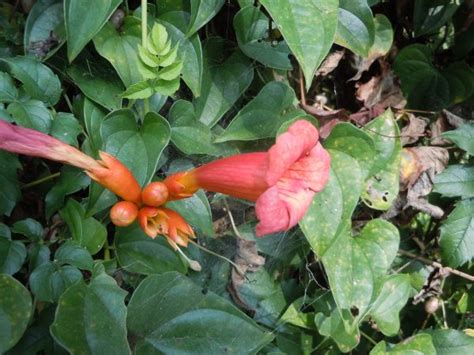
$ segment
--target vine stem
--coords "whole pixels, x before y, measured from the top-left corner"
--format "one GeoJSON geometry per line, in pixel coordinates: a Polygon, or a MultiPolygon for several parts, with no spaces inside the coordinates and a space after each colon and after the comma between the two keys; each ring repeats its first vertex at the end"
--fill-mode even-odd
{"type": "Polygon", "coordinates": [[[451,274],[453,274],[474,282],[474,276],[449,267],[444,266],[441,264],[435,261],[433,261],[423,257],[404,250],[400,250],[397,252],[401,255],[416,259],[428,265],[429,265],[442,269],[451,274]]]}
{"type": "MultiPolygon", "coordinates": [[[[141,27],[142,41],[142,45],[145,49],[148,47],[147,42],[147,24],[148,26],[147,19],[147,0],[141,0],[141,27]]],[[[149,112],[149,102],[148,98],[143,100],[144,110],[144,115],[149,112]]]]}
{"type": "Polygon", "coordinates": [[[58,172],[53,174],[52,174],[42,178],[36,180],[27,184],[23,185],[21,189],[26,189],[35,186],[53,179],[56,178],[60,176],[60,172],[58,172]]]}

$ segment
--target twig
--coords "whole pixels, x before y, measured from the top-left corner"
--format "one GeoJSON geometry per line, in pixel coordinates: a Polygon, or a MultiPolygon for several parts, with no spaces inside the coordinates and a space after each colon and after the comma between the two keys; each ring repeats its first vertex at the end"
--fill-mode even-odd
{"type": "Polygon", "coordinates": [[[232,214],[228,205],[227,201],[224,198],[225,209],[224,209],[228,214],[231,224],[232,228],[234,233],[238,238],[243,239],[240,233],[237,228],[232,214]]]}
{"type": "Polygon", "coordinates": [[[448,273],[456,275],[471,281],[474,282],[474,276],[449,267],[444,266],[441,264],[435,261],[430,260],[421,256],[416,255],[410,252],[404,250],[400,250],[397,252],[401,255],[416,259],[428,265],[430,265],[441,269],[447,272],[448,273]]]}
{"type": "Polygon", "coordinates": [[[22,186],[21,189],[27,189],[31,187],[35,186],[53,179],[58,177],[60,176],[60,172],[58,172],[53,174],[52,174],[34,181],[29,183],[22,186]]]}

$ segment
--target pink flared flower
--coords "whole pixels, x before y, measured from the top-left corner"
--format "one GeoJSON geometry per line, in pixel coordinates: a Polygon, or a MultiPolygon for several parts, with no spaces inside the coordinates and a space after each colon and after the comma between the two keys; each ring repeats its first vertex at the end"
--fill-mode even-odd
{"type": "Polygon", "coordinates": [[[169,176],[164,182],[168,187],[170,199],[177,199],[189,197],[200,188],[210,191],[222,193],[256,202],[256,212],[259,222],[256,228],[256,235],[260,236],[289,229],[297,224],[305,214],[315,194],[323,189],[329,178],[330,156],[319,142],[319,135],[317,129],[306,120],[298,120],[289,127],[288,131],[277,138],[275,144],[266,152],[241,154],[217,160],[187,172],[182,172],[169,176]]]}

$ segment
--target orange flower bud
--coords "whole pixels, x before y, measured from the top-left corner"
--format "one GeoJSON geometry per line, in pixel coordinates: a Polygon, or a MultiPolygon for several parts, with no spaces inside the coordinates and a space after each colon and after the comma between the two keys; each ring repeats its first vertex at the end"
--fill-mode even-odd
{"type": "Polygon", "coordinates": [[[98,168],[95,167],[87,170],[86,173],[94,180],[125,200],[133,202],[139,206],[141,203],[141,188],[133,175],[128,168],[124,165],[116,158],[105,152],[99,152],[101,160],[97,161],[102,165],[98,168]]]}
{"type": "Polygon", "coordinates": [[[110,217],[113,224],[117,226],[124,227],[129,225],[134,222],[137,217],[138,213],[138,209],[137,205],[131,202],[127,201],[120,201],[113,206],[110,211],[110,217]]]}
{"type": "Polygon", "coordinates": [[[142,192],[142,200],[145,205],[150,206],[157,207],[163,204],[167,201],[168,197],[168,190],[165,184],[161,182],[152,182],[145,187],[142,192]]]}
{"type": "Polygon", "coordinates": [[[169,195],[168,200],[176,200],[190,197],[200,188],[198,185],[194,175],[194,170],[186,172],[180,172],[167,177],[163,182],[166,186],[168,190],[169,195]]]}

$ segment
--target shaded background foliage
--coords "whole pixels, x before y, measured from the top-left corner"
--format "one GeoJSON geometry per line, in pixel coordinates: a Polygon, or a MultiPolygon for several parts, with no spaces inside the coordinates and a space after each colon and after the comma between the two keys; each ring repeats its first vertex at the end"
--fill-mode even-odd
{"type": "Polygon", "coordinates": [[[130,168],[142,185],[222,156],[266,149],[295,119],[304,118],[318,127],[332,158],[331,177],[325,189],[318,194],[298,228],[256,240],[254,208],[246,202],[204,192],[171,204],[195,228],[201,248],[191,244],[185,253],[202,265],[201,273],[190,270],[185,259],[170,248],[163,238],[150,239],[135,225],[121,229],[110,224],[108,210],[117,199],[76,168],[0,151],[0,352],[15,353],[283,353],[296,354],[349,352],[379,354],[415,351],[426,354],[474,352],[472,266],[474,252],[473,81],[472,56],[474,37],[472,1],[263,0],[157,1],[148,3],[147,21],[150,40],[146,46],[142,38],[142,1],[30,0],[0,3],[0,119],[48,133],[94,156],[102,149],[114,155],[130,168]],[[215,254],[234,260],[239,270],[215,254]]]}

